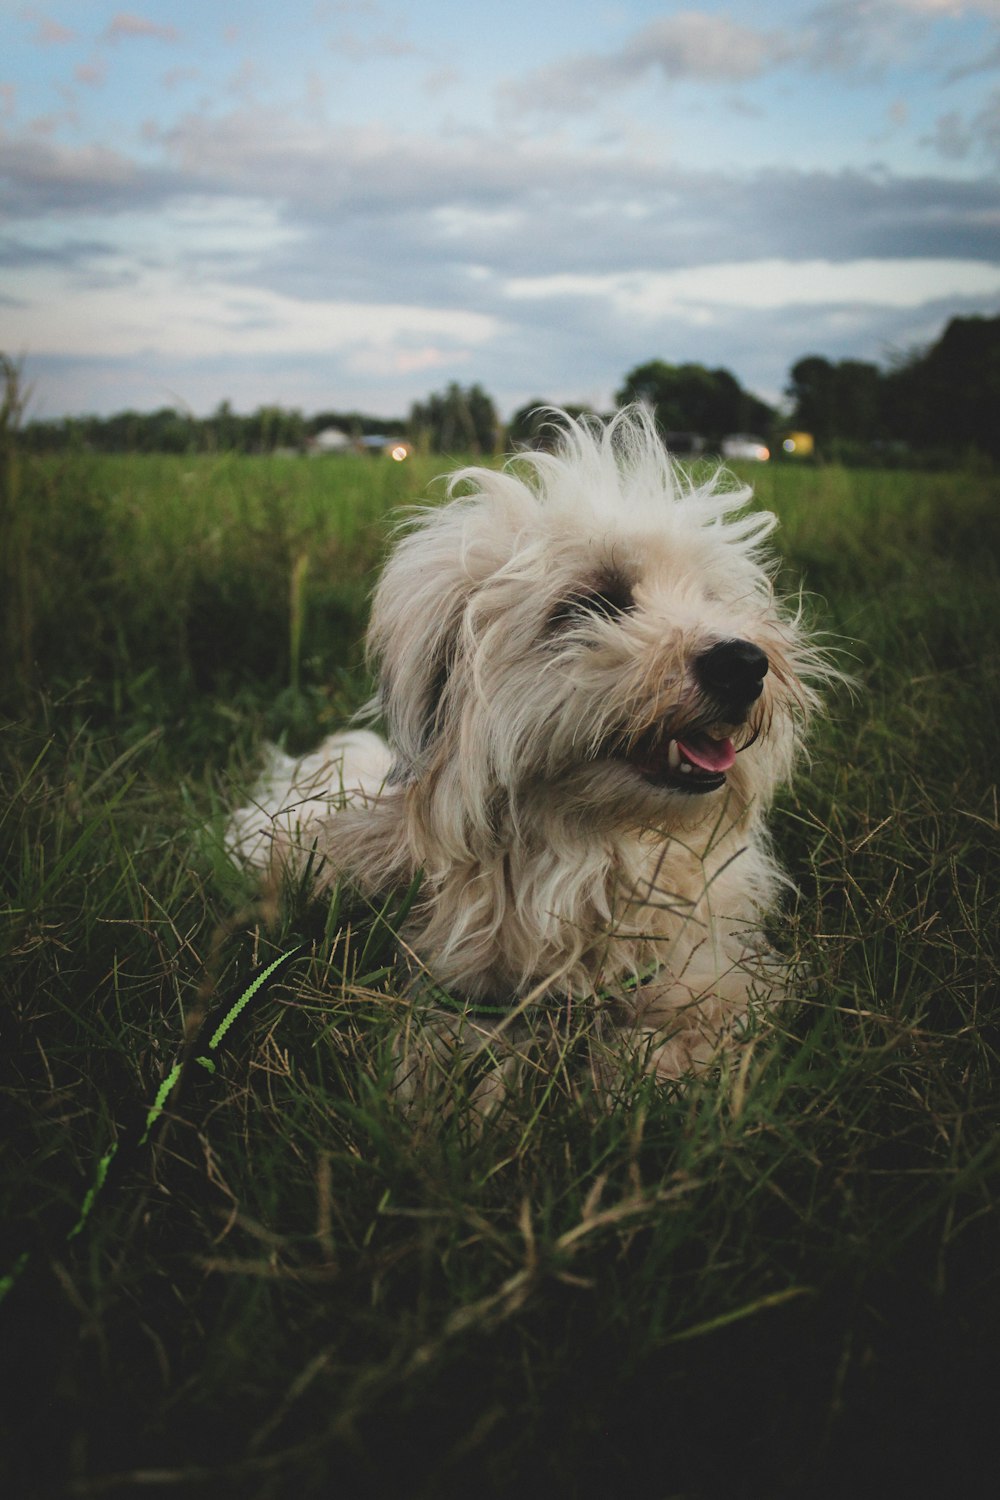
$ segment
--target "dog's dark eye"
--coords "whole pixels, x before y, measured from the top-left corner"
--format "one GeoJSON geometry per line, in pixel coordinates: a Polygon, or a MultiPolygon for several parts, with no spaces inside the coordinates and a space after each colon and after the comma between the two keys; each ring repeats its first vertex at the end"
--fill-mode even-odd
{"type": "Polygon", "coordinates": [[[589,615],[612,620],[634,609],[634,600],[631,587],[625,578],[615,575],[608,575],[560,602],[550,619],[554,628],[577,623],[589,615]]]}

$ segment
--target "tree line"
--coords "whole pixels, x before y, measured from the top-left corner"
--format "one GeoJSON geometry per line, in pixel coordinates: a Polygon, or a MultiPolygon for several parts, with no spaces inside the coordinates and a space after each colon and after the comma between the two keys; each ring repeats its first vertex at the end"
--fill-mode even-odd
{"type": "Polygon", "coordinates": [[[819,446],[834,456],[858,448],[899,447],[917,452],[1000,457],[1000,317],[972,317],[951,319],[939,340],[928,349],[894,360],[887,369],[853,359],[834,363],[814,355],[801,360],[791,370],[788,391],[796,424],[813,433],[819,446]]]}
{"type": "Polygon", "coordinates": [[[267,404],[246,415],[235,412],[228,401],[222,401],[212,414],[201,419],[189,411],[166,407],[149,412],[127,410],[108,417],[86,416],[23,423],[20,440],[25,448],[36,451],[60,451],[84,449],[105,453],[125,452],[183,454],[198,452],[271,453],[282,450],[304,450],[314,436],[331,427],[358,439],[379,433],[389,436],[405,436],[406,421],[372,417],[356,411],[323,411],[307,417],[300,411],[267,404]]]}
{"type": "MultiPolygon", "coordinates": [[[[935,345],[892,360],[887,367],[852,359],[835,362],[813,353],[792,365],[784,406],[773,407],[745,389],[728,369],[650,360],[628,372],[615,396],[618,406],[637,399],[652,407],[665,434],[695,434],[710,448],[731,432],[753,433],[773,443],[790,428],[812,434],[819,457],[843,461],[952,461],[976,455],[1000,459],[1000,317],[952,318],[935,345]]],[[[28,450],[169,453],[302,451],[322,430],[333,427],[359,440],[377,433],[407,438],[418,451],[493,454],[510,445],[546,442],[542,399],[524,405],[505,427],[490,396],[477,383],[467,387],[454,383],[412,406],[408,418],[384,419],[353,411],[325,411],[307,417],[300,411],[265,405],[248,415],[237,414],[226,401],[205,419],[169,406],[153,412],[126,411],[110,417],[77,417],[24,423],[20,439],[28,450]]]]}

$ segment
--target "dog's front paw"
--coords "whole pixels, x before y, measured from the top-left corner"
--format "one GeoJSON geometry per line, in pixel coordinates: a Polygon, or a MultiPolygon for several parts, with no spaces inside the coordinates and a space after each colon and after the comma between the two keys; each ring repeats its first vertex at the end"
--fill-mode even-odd
{"type": "Polygon", "coordinates": [[[733,1026],[722,1033],[711,1034],[699,1027],[687,1027],[674,1031],[665,1037],[663,1032],[637,1031],[635,1043],[639,1050],[644,1071],[658,1080],[665,1082],[675,1081],[704,1071],[719,1063],[725,1054],[731,1053],[737,1045],[742,1027],[733,1026]]]}

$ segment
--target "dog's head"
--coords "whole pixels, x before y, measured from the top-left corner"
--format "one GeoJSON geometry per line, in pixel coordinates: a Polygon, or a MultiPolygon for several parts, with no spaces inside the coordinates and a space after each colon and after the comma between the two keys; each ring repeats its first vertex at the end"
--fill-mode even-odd
{"type": "Polygon", "coordinates": [[[728,798],[738,814],[766,806],[776,785],[790,770],[800,728],[814,697],[806,679],[820,664],[805,638],[799,616],[776,601],[765,542],[776,521],[770,514],[746,510],[751,494],[718,474],[699,487],[684,476],[665,454],[648,413],[631,408],[603,427],[566,421],[559,453],[520,455],[501,472],[472,468],[453,477],[449,505],[423,511],[392,554],[376,591],[369,640],[396,766],[395,779],[429,795],[446,795],[455,826],[495,829],[509,817],[519,824],[541,810],[550,833],[561,814],[574,829],[679,828],[718,815],[719,798],[728,798]]]}

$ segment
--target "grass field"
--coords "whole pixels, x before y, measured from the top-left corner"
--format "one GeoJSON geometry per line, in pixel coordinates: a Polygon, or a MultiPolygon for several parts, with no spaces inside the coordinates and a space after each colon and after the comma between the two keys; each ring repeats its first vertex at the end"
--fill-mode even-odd
{"type": "Polygon", "coordinates": [[[1000,1338],[1000,1005],[997,765],[1000,740],[1000,483],[993,477],[770,467],[753,472],[761,500],[778,511],[789,587],[801,576],[860,690],[834,698],[806,769],[778,808],[777,841],[798,885],[779,944],[811,967],[816,984],[737,1076],[705,1079],[680,1092],[639,1082],[611,1113],[586,1098],[573,1060],[517,1086],[503,1119],[477,1134],[456,1071],[451,1110],[407,1121],[388,1098],[389,1051],[398,1019],[385,923],[357,925],[291,891],[280,911],[226,864],[217,847],[221,815],[245,790],[261,739],[282,734],[297,748],[343,721],[367,693],[357,645],[392,506],[417,499],[439,464],[232,458],[23,461],[8,454],[0,535],[4,619],[0,821],[3,1128],[2,1350],[5,1496],[179,1495],[239,1497],[554,1496],[749,1497],[992,1495],[1000,1338]],[[302,945],[224,1037],[214,1073],[193,1064],[213,1015],[241,994],[251,974],[302,945]],[[142,1145],[144,1115],[179,1056],[187,1067],[142,1145]],[[109,1175],[81,1218],[102,1159],[109,1175]]]}

